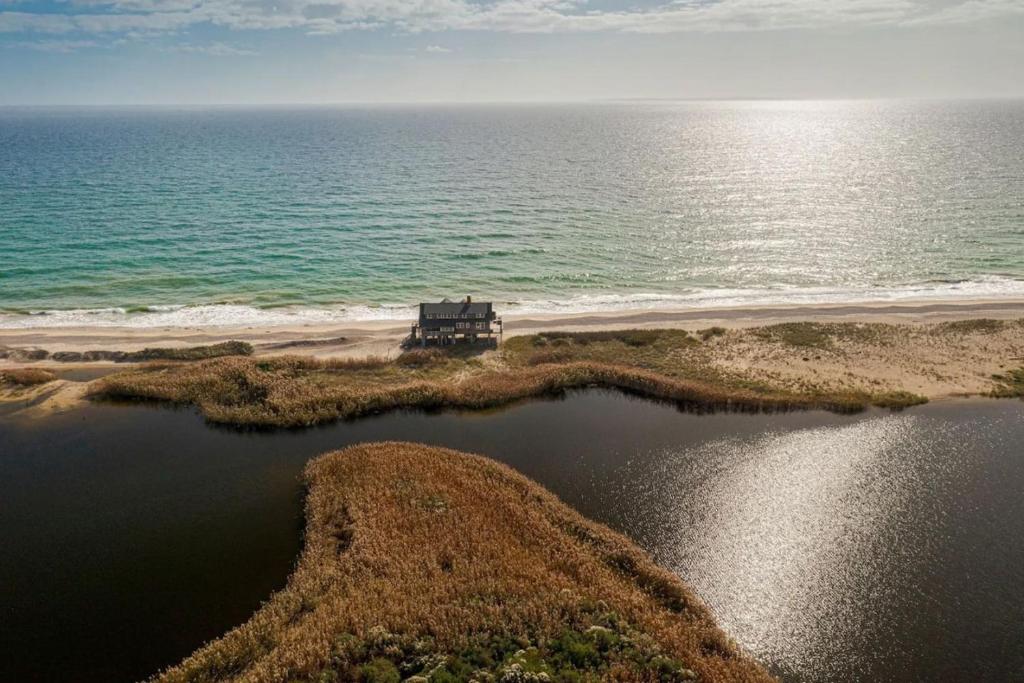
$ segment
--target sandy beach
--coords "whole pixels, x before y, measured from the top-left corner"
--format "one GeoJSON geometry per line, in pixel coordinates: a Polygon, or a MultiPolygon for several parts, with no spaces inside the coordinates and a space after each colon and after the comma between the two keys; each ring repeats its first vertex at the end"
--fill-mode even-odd
{"type": "MultiPolygon", "coordinates": [[[[252,345],[243,352],[258,358],[302,357],[307,363],[376,366],[387,376],[365,379],[363,389],[354,389],[355,376],[343,381],[342,395],[423,379],[456,390],[471,386],[489,373],[498,373],[486,381],[498,395],[520,382],[545,381],[533,377],[538,366],[564,367],[575,362],[598,363],[598,377],[609,365],[655,372],[656,377],[698,382],[701,396],[711,387],[726,390],[721,396],[740,396],[755,386],[754,404],[767,394],[786,405],[797,396],[796,405],[896,405],[969,396],[1017,395],[1018,370],[1024,363],[1024,301],[991,300],[906,303],[898,305],[854,305],[643,311],[631,313],[591,313],[562,316],[506,316],[502,344],[495,350],[465,348],[451,364],[412,371],[401,357],[410,321],[375,321],[289,327],[127,328],[49,328],[0,331],[0,371],[23,368],[45,373],[43,384],[7,387],[0,396],[5,401],[32,402],[33,412],[42,415],[78,405],[102,376],[139,366],[139,362],[84,361],[76,356],[84,352],[137,352],[141,350],[198,348],[203,353],[232,339],[252,345]],[[630,330],[680,332],[631,345],[630,330]],[[563,339],[568,346],[549,346],[549,339],[566,334],[584,335],[579,344],[563,339]],[[600,344],[587,346],[586,337],[609,337],[600,344]]],[[[321,388],[297,389],[314,400],[321,388]]],[[[690,392],[675,386],[667,395],[690,392]]],[[[303,370],[317,378],[318,368],[303,370]]],[[[163,397],[165,390],[146,390],[163,397]]],[[[213,355],[238,353],[216,350],[213,355]]],[[[332,403],[321,395],[323,406],[332,403]]]]}
{"type": "MultiPolygon", "coordinates": [[[[401,352],[401,342],[408,334],[412,320],[375,320],[292,326],[242,327],[229,326],[166,328],[123,327],[89,327],[0,329],[0,351],[18,349],[44,349],[50,353],[72,351],[135,351],[149,347],[180,347],[212,344],[229,340],[239,340],[253,344],[257,355],[299,354],[322,358],[395,357],[401,352]]],[[[985,300],[910,301],[897,304],[854,304],[682,309],[579,313],[559,315],[504,315],[504,339],[546,331],[583,331],[637,329],[680,329],[695,330],[715,326],[733,329],[792,322],[845,322],[899,324],[923,324],[982,318],[1010,320],[1024,317],[1024,300],[993,299],[985,300]]],[[[44,360],[34,363],[39,366],[70,367],[74,364],[44,360]]],[[[0,359],[0,367],[22,365],[9,359],[0,359]]],[[[97,360],[86,365],[96,368],[106,363],[97,360]]]]}

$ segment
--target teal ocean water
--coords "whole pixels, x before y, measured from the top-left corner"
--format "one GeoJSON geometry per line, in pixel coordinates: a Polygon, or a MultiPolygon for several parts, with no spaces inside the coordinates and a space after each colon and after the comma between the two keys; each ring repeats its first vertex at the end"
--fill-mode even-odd
{"type": "Polygon", "coordinates": [[[0,327],[64,325],[131,325],[264,324],[406,317],[415,302],[469,294],[498,301],[507,314],[767,304],[1024,297],[1024,101],[971,102],[728,102],[565,105],[378,107],[294,109],[0,109],[0,327]]]}

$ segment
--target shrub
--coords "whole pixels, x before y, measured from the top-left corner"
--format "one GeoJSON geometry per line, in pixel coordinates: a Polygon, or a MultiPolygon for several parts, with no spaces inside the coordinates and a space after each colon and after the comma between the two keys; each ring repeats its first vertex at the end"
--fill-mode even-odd
{"type": "Polygon", "coordinates": [[[926,397],[906,391],[893,391],[874,395],[872,399],[872,404],[877,407],[893,409],[898,410],[916,405],[920,405],[929,402],[926,397]]]}
{"type": "Polygon", "coordinates": [[[1017,397],[1024,398],[1024,367],[1001,374],[993,375],[993,379],[997,384],[996,388],[992,391],[992,395],[996,397],[1008,398],[1017,397]]]}
{"type": "Polygon", "coordinates": [[[182,361],[206,359],[227,356],[248,356],[253,354],[253,347],[246,342],[232,340],[212,345],[177,348],[147,348],[140,351],[123,353],[118,360],[124,362],[138,362],[156,360],[178,360],[182,361]]]}
{"type": "Polygon", "coordinates": [[[32,368],[23,368],[0,371],[0,380],[9,384],[25,387],[41,385],[57,379],[56,375],[48,370],[32,368]]]}
{"type": "Polygon", "coordinates": [[[714,326],[699,331],[698,333],[702,341],[707,341],[715,337],[726,335],[727,330],[725,328],[718,326],[714,326]]]}
{"type": "Polygon", "coordinates": [[[553,661],[556,665],[569,666],[578,669],[589,669],[596,668],[602,660],[601,656],[594,641],[575,631],[566,631],[553,641],[550,646],[553,661]]]}
{"type": "Polygon", "coordinates": [[[366,683],[400,683],[401,677],[397,668],[391,661],[381,658],[375,658],[370,662],[361,666],[359,670],[359,681],[366,683]]]}

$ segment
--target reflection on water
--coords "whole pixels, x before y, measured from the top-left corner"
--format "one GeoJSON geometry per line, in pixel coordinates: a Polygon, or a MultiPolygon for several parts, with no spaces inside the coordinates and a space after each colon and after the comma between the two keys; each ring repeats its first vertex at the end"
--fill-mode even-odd
{"type": "Polygon", "coordinates": [[[790,434],[771,434],[743,443],[718,443],[701,450],[705,456],[717,457],[718,478],[711,477],[699,494],[698,515],[685,535],[676,533],[676,548],[695,546],[696,556],[688,566],[709,588],[705,597],[714,604],[730,596],[729,628],[745,643],[785,669],[801,671],[815,679],[824,678],[833,662],[826,657],[833,641],[846,641],[869,628],[869,615],[855,608],[856,603],[893,599],[884,593],[892,587],[872,582],[879,558],[873,544],[879,542],[887,521],[897,515],[911,489],[899,474],[892,479],[881,474],[888,458],[906,456],[913,447],[914,417],[884,417],[848,426],[806,430],[790,434]],[[695,525],[705,532],[697,539],[692,538],[695,525]]]}
{"type": "Polygon", "coordinates": [[[946,406],[816,428],[768,432],[747,438],[726,437],[692,447],[662,449],[619,478],[629,487],[607,501],[623,529],[695,586],[729,633],[787,680],[1004,680],[1024,677],[1024,595],[1024,546],[1018,536],[1024,527],[1024,509],[1017,494],[1024,483],[1024,428],[1020,404],[976,404],[962,410],[946,406]]]}
{"type": "Polygon", "coordinates": [[[0,419],[0,528],[6,543],[0,558],[0,680],[46,680],[123,681],[144,677],[240,622],[283,582],[299,549],[301,520],[300,470],[310,456],[355,442],[384,439],[418,440],[483,453],[510,464],[548,487],[579,511],[625,532],[694,586],[733,637],[786,680],[1004,680],[1024,677],[1024,452],[1024,403],[966,402],[927,406],[898,414],[877,411],[854,417],[821,413],[690,415],[666,406],[598,390],[488,414],[393,414],[299,432],[245,433],[207,427],[192,412],[144,407],[95,406],[38,424],[0,419]]]}

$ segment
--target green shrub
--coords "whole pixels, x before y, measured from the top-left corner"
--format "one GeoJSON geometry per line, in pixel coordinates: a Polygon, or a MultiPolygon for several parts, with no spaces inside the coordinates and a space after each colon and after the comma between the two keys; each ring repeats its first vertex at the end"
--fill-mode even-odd
{"type": "Polygon", "coordinates": [[[567,665],[577,669],[591,669],[596,668],[602,663],[603,659],[598,649],[596,642],[575,631],[567,631],[551,642],[550,647],[552,661],[560,668],[567,665]]]}
{"type": "Polygon", "coordinates": [[[363,665],[359,668],[359,680],[363,683],[400,683],[401,677],[397,668],[391,661],[381,658],[375,658],[368,663],[363,665]]]}
{"type": "Polygon", "coordinates": [[[1018,397],[1024,398],[1024,367],[1018,369],[1009,371],[1005,373],[993,375],[993,380],[997,383],[997,387],[992,391],[992,396],[1005,398],[1018,397]]]}

